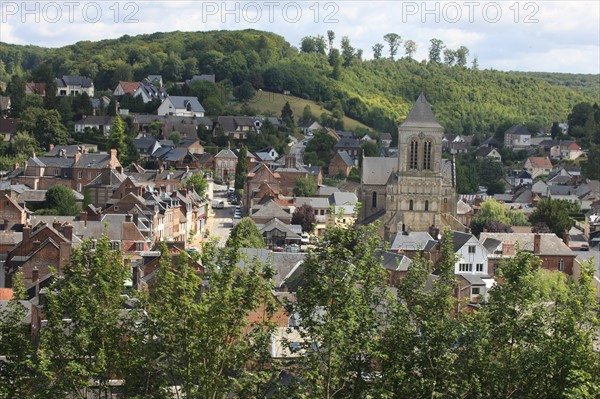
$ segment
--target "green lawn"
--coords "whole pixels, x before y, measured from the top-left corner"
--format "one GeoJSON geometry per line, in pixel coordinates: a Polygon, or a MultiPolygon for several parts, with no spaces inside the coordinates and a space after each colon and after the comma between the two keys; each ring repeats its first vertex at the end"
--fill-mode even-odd
{"type": "MultiPolygon", "coordinates": [[[[274,93],[266,91],[259,91],[255,97],[248,101],[248,105],[262,113],[270,113],[276,116],[280,116],[283,107],[286,101],[289,102],[293,112],[295,121],[301,116],[306,105],[310,105],[312,114],[318,118],[324,112],[330,116],[331,112],[322,107],[313,101],[303,99],[289,95],[284,95],[280,93],[274,93]]],[[[344,117],[344,128],[351,131],[357,127],[369,128],[369,127],[351,118],[344,117]]]]}

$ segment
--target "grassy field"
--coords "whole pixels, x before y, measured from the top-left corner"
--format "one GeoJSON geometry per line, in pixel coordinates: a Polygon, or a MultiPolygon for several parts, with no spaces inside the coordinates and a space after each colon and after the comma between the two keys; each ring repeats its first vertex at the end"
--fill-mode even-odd
{"type": "MultiPolygon", "coordinates": [[[[314,116],[318,118],[324,112],[330,116],[331,112],[312,101],[303,99],[289,95],[284,95],[280,93],[274,93],[266,91],[259,91],[255,97],[247,102],[248,104],[262,113],[270,113],[276,116],[279,116],[286,101],[289,102],[293,112],[294,118],[296,121],[302,114],[305,106],[309,105],[314,116]]],[[[353,119],[344,116],[344,128],[347,130],[352,130],[358,127],[368,128],[369,127],[353,119]]]]}

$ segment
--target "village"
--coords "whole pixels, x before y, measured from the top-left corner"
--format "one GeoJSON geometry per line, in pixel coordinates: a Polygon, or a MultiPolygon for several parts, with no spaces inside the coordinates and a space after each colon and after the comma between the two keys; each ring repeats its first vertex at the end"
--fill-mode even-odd
{"type": "MultiPolygon", "coordinates": [[[[79,75],[57,78],[57,96],[88,95],[95,109],[105,108],[122,96],[141,97],[144,103],[157,99],[161,102],[154,114],[133,113],[117,104],[118,115],[85,115],[75,123],[70,144],[49,144],[42,153],[35,153],[24,163],[15,162],[11,170],[0,171],[0,304],[5,307],[12,298],[15,279],[22,275],[25,292],[26,322],[35,336],[46,322],[40,296],[69,265],[72,253],[85,242],[97,243],[104,235],[130,272],[124,284],[127,290],[153,290],[161,257],[160,245],[165,242],[173,259],[188,257],[197,271],[204,271],[199,255],[210,241],[225,249],[237,224],[252,223],[260,232],[264,245],[240,249],[246,258],[256,258],[274,267],[272,296],[279,304],[271,353],[274,360],[298,356],[286,343],[295,338],[289,328],[297,325],[297,316],[287,311],[286,304],[302,283],[305,260],[331,227],[378,225],[378,233],[385,244],[380,250],[389,286],[394,287],[407,275],[416,257],[429,260],[435,267],[441,259],[444,233],[452,232],[457,288],[453,293],[461,310],[477,311],[495,285],[497,269],[522,251],[540,259],[542,269],[579,280],[583,263],[593,260],[595,296],[600,299],[600,181],[585,178],[576,162],[587,155],[576,141],[555,139],[542,132],[532,132],[517,122],[504,132],[503,143],[493,137],[476,143],[472,137],[445,133],[424,94],[419,95],[405,120],[399,123],[397,141],[390,133],[362,134],[323,126],[317,118],[295,120],[296,132],[287,136],[285,152],[269,146],[250,153],[244,144],[250,135],[260,136],[262,128],[285,130],[286,122],[279,115],[231,116],[206,117],[202,104],[194,96],[170,96],[163,87],[161,75],[150,75],[141,82],[119,82],[111,97],[94,98],[93,81],[79,75]],[[481,162],[502,165],[501,149],[523,155],[501,179],[501,189],[494,193],[484,186],[469,194],[457,194],[457,157],[469,153],[481,162]],[[124,116],[130,117],[137,160],[124,167],[117,148],[99,149],[97,143],[85,141],[86,135],[109,135],[124,116]],[[528,221],[542,203],[559,200],[572,205],[574,220],[558,235],[549,222],[542,227],[528,221]],[[50,191],[59,186],[68,188],[80,212],[69,215],[44,212],[50,191]],[[333,143],[333,155],[326,167],[312,165],[304,158],[312,143],[326,137],[333,143]],[[484,215],[491,209],[523,222],[510,225],[484,215]],[[225,137],[222,147],[206,145],[205,135],[225,137]],[[371,143],[379,152],[365,155],[365,143],[371,143]]],[[[19,121],[7,116],[11,98],[1,97],[3,117],[0,121],[0,133],[7,142],[16,134],[19,121]]],[[[46,95],[43,84],[30,82],[26,87],[27,94],[46,95]]],[[[195,80],[214,83],[214,75],[194,76],[195,80]]],[[[428,279],[437,279],[435,268],[428,279]]],[[[247,317],[259,318],[258,311],[247,317]]]]}

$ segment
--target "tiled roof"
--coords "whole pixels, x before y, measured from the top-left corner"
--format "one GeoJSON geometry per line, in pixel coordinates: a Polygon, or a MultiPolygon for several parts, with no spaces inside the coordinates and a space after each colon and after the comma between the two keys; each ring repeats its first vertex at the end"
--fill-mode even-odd
{"type": "Polygon", "coordinates": [[[548,157],[529,157],[528,160],[530,164],[533,168],[552,169],[552,164],[548,157]]]}
{"type": "Polygon", "coordinates": [[[123,90],[126,94],[130,94],[132,95],[138,90],[142,83],[138,82],[133,82],[119,81],[118,85],[120,85],[123,90]]]}

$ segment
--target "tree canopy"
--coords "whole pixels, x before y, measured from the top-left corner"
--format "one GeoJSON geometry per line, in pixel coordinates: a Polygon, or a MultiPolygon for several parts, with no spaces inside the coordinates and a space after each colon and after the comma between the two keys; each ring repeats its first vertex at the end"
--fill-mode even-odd
{"type": "Polygon", "coordinates": [[[265,240],[255,222],[249,217],[243,217],[232,229],[226,244],[228,247],[245,248],[262,248],[266,247],[265,240]]]}

